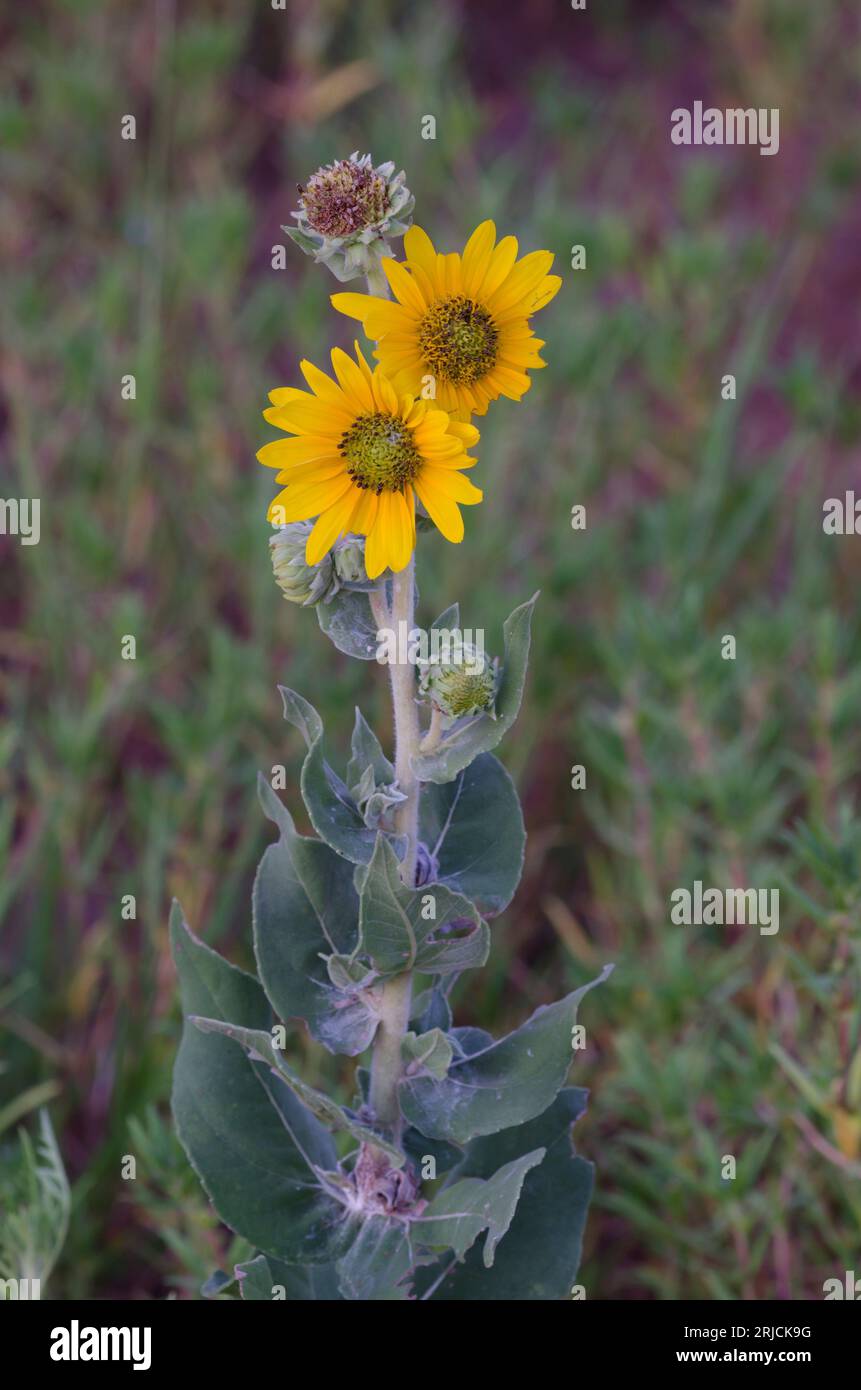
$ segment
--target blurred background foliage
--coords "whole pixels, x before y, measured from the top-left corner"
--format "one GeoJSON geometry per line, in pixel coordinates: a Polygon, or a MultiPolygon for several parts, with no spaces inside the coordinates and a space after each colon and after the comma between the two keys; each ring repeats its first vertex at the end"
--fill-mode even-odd
{"type": "MultiPolygon", "coordinates": [[[[858,14],[848,2],[608,0],[574,13],[566,0],[313,2],[37,0],[3,16],[0,58],[0,264],[2,268],[1,495],[42,498],[40,545],[0,537],[0,858],[0,1141],[20,1155],[17,1131],[48,1104],[72,1190],[68,1237],[47,1291],[53,1297],[197,1296],[203,1278],[239,1253],[212,1216],[171,1134],[167,1100],[180,1019],[165,927],[172,894],[203,938],[248,965],[250,877],[271,832],[255,801],[255,772],[284,762],[294,783],[302,748],[280,716],[279,679],[313,698],[343,752],[357,699],[382,735],[387,727],[382,673],[338,655],[309,614],[282,603],[270,575],[265,514],[272,479],[256,464],[266,392],[352,333],[327,302],[337,284],[291,248],[283,272],[270,263],[302,181],[320,164],[359,148],[406,169],[419,223],[451,250],[486,216],[528,248],[552,247],[566,284],[539,324],[549,364],[520,405],[500,402],[485,419],[477,480],[486,488],[460,549],[426,537],[420,557],[425,620],[459,597],[465,622],[495,635],[509,609],[541,587],[527,704],[501,752],[519,782],[530,838],[523,886],[496,928],[491,964],[458,986],[455,1018],[503,1031],[615,959],[612,981],[589,996],[576,1079],[593,1093],[576,1141],[599,1170],[581,1277],[590,1298],[821,1298],[823,1279],[857,1267],[861,1208],[859,699],[861,539],[822,534],[822,501],[859,483],[861,155],[852,121],[861,69],[858,14]],[[694,881],[781,888],[780,932],[670,926],[669,892],[694,881]],[[780,152],[671,146],[668,114],[693,102],[780,108],[780,152]],[[721,400],[721,376],[737,375],[738,400],[721,400]],[[721,1155],[737,1156],[737,1180],[721,1180],[721,1155]],[[587,766],[587,790],[571,790],[572,764],[587,766]],[[720,659],[723,634],[737,637],[737,661],[720,659]],[[587,530],[570,529],[573,504],[587,506],[587,530]],[[122,635],[136,636],[137,660],[120,660],[122,635]],[[119,138],[123,115],[136,115],[137,140],[119,138]],[[586,246],[587,269],[570,269],[573,245],[586,246]],[[136,375],[136,400],[121,399],[124,373],[136,375]],[[423,115],[436,116],[436,140],[421,139],[423,115]],[[120,916],[125,894],[137,897],[136,920],[120,916]],[[123,1155],[136,1157],[136,1179],[123,1180],[123,1155]]],[[[310,1077],[352,1094],[351,1065],[325,1056],[297,1029],[290,1046],[310,1077]]]]}

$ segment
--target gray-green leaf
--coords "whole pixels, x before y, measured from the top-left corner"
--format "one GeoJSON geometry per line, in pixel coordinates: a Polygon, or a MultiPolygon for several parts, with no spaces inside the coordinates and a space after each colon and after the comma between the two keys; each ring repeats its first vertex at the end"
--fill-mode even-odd
{"type": "Polygon", "coordinates": [[[372,994],[345,979],[341,989],[335,986],[322,956],[351,956],[358,940],[358,900],[353,883],[353,865],[339,857],[323,842],[298,835],[288,813],[265,779],[259,779],[259,792],[264,811],[279,828],[280,840],[266,849],[258,869],[253,892],[253,924],[255,952],[261,980],[275,1010],[282,1019],[304,1018],[313,1036],[332,1052],[355,1056],[370,1046],[378,1023],[372,994]]]}
{"type": "Polygon", "coordinates": [[[239,1285],[241,1296],[244,1301],[341,1301],[334,1265],[289,1265],[272,1257],[260,1255],[253,1259],[236,1265],[235,1272],[239,1285]]]}
{"type": "Polygon", "coordinates": [[[372,1216],[364,1222],[350,1250],[338,1263],[337,1270],[342,1296],[347,1300],[376,1301],[403,1301],[409,1297],[409,1289],[402,1284],[411,1267],[411,1253],[404,1223],[382,1216],[372,1216]]]}
{"type": "Polygon", "coordinates": [[[323,723],[313,705],[287,687],[278,687],[282,697],[285,718],[300,730],[308,747],[302,769],[300,782],[302,794],[313,826],[318,835],[340,855],[355,864],[368,863],[373,852],[377,832],[366,826],[362,815],[348,788],[326,761],[323,752],[323,723]]]}
{"type": "Polygon", "coordinates": [[[434,880],[467,897],[485,917],[497,915],[509,904],[519,881],[524,858],[525,832],[520,804],[510,775],[493,754],[484,753],[446,784],[425,783],[420,792],[420,837],[437,869],[434,880]],[[494,808],[492,817],[488,816],[488,807],[494,808]]]}
{"type": "Polygon", "coordinates": [[[303,1080],[286,1061],[280,1049],[274,1045],[271,1032],[241,1026],[229,1021],[190,1014],[189,1019],[204,1033],[215,1033],[232,1039],[248,1052],[254,1060],[261,1059],[269,1065],[323,1126],[332,1133],[346,1131],[360,1143],[370,1143],[387,1154],[395,1167],[403,1166],[404,1157],[400,1150],[381,1137],[373,1130],[359,1121],[349,1111],[303,1080]]]}
{"type": "Polygon", "coordinates": [[[475,1177],[468,1177],[452,1183],[437,1194],[422,1215],[413,1221],[413,1232],[418,1242],[429,1246],[451,1248],[458,1259],[462,1258],[483,1230],[487,1231],[483,1254],[484,1265],[489,1268],[493,1265],[496,1248],[512,1222],[526,1175],[543,1160],[546,1150],[542,1147],[509,1162],[488,1180],[475,1177]]]}
{"type": "MultiPolygon", "coordinates": [[[[354,1234],[354,1225],[345,1219],[344,1207],[319,1182],[318,1173],[337,1169],[337,1158],[330,1135],[266,1064],[253,1061],[228,1038],[205,1035],[187,1021],[174,1071],[172,1105],[179,1139],[222,1220],[261,1251],[302,1263],[329,1262],[343,1254],[354,1234]]],[[[253,977],[229,964],[190,933],[176,904],[171,915],[172,948],[181,984],[184,1012],[233,1019],[252,1029],[270,1029],[274,1017],[261,987],[253,977]]]]}
{"type": "MultiPolygon", "coordinates": [[[[473,1141],[452,1177],[489,1177],[501,1163],[509,1162],[539,1145],[546,1147],[545,1160],[527,1174],[512,1224],[497,1253],[492,1270],[485,1269],[477,1248],[470,1250],[463,1262],[451,1269],[432,1295],[434,1301],[553,1301],[568,1298],[579,1267],[583,1234],[593,1183],[593,1165],[574,1155],[570,1138],[571,1126],[585,1108],[587,1093],[577,1087],[562,1090],[546,1112],[527,1124],[473,1141]]],[[[449,1262],[446,1256],[435,1269],[421,1272],[422,1287],[432,1285],[449,1262]]]]}
{"type": "Polygon", "coordinates": [[[407,1032],[404,1037],[401,1049],[402,1058],[406,1064],[406,1075],[414,1075],[422,1071],[438,1078],[444,1077],[451,1063],[453,1056],[453,1048],[443,1031],[437,1027],[427,1032],[419,1035],[413,1032],[407,1032]]]}
{"type": "Polygon", "coordinates": [[[576,1021],[578,1003],[585,993],[606,978],[613,967],[606,967],[599,977],[555,1004],[539,1008],[526,1023],[509,1036],[472,1055],[454,1062],[443,1080],[427,1076],[402,1079],[399,1089],[402,1110],[408,1122],[427,1135],[465,1144],[477,1136],[491,1134],[532,1119],[548,1107],[565,1082],[572,1056],[572,1029],[576,1021]]]}
{"type": "Polygon", "coordinates": [[[415,969],[426,973],[443,974],[485,964],[489,951],[489,931],[473,904],[466,898],[439,884],[412,890],[405,887],[400,878],[398,861],[388,840],[380,834],[373,857],[364,876],[360,895],[358,955],[369,955],[376,970],[383,975],[415,969]]]}
{"type": "Polygon", "coordinates": [[[329,604],[318,604],[316,608],[319,624],[322,630],[343,654],[366,661],[375,660],[378,652],[377,624],[374,618],[367,593],[342,589],[329,604]]]}
{"type": "Polygon", "coordinates": [[[351,741],[351,759],[347,766],[346,779],[348,786],[354,786],[368,767],[372,768],[374,781],[378,784],[392,783],[395,778],[395,769],[384,753],[377,737],[365,720],[360,710],[356,708],[354,725],[351,741]]]}

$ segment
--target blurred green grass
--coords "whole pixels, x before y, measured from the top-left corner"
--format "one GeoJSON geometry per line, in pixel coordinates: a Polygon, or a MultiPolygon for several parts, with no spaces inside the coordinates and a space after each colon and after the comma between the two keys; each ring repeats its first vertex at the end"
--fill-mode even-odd
{"type": "MultiPolygon", "coordinates": [[[[614,958],[617,972],[584,1009],[589,1041],[575,1074],[593,1093],[577,1144],[599,1167],[582,1277],[589,1297],[820,1297],[823,1279],[856,1266],[861,1210],[859,979],[859,542],[822,535],[821,501],[849,486],[861,436],[858,350],[844,324],[857,290],[859,164],[845,133],[861,48],[843,7],[747,0],[681,20],[675,6],[616,4],[590,19],[582,54],[566,13],[535,27],[528,6],[497,12],[377,3],[304,6],[69,4],[54,2],[16,16],[1,51],[2,495],[42,497],[42,543],[27,549],[4,537],[0,589],[2,1016],[1,1106],[54,1082],[53,1117],[72,1184],[73,1216],[52,1296],[189,1295],[228,1252],[165,1121],[179,1014],[166,940],[166,901],[177,894],[196,930],[249,964],[249,879],[269,834],[253,790],[257,768],[298,767],[300,746],[281,718],[275,683],[285,680],[321,707],[335,746],[344,750],[356,701],[383,734],[386,692],[379,671],[339,657],[309,615],[281,602],[269,571],[265,507],[272,481],[256,463],[266,394],[352,332],[327,302],[337,285],[292,252],[282,274],[269,265],[300,180],[321,163],[359,148],[406,169],[420,225],[453,250],[482,218],[556,253],[566,285],[538,324],[549,366],[520,405],[502,402],[483,421],[478,480],[486,491],[459,549],[430,537],[419,560],[425,619],[460,597],[464,622],[496,634],[507,612],[540,586],[528,702],[501,752],[519,782],[530,836],[525,878],[485,970],[458,986],[456,1016],[501,1031],[614,958]],[[779,104],[784,122],[778,160],[743,151],[674,152],[665,133],[677,72],[690,69],[727,103],[779,104]],[[669,892],[693,881],[781,886],[780,935],[669,926],[669,892]],[[724,373],[738,375],[738,401],[720,401],[724,373]],[[570,790],[571,764],[587,765],[587,791],[570,790]],[[736,1182],[720,1180],[722,1154],[738,1157],[736,1182]],[[720,637],[737,636],[738,660],[720,660],[720,637]],[[119,1177],[125,1153],[139,1155],[136,1182],[119,1177]],[[119,139],[125,113],[137,114],[138,140],[119,139]],[[570,507],[587,505],[587,530],[571,531],[570,507]],[[420,139],[423,114],[437,115],[437,140],[420,139]],[[587,271],[568,269],[577,243],[587,246],[587,271]],[[137,636],[137,661],[119,659],[126,633],[137,636]],[[121,399],[121,376],[136,375],[136,400],[121,399]],[[121,899],[136,895],[137,920],[121,920],[121,899]]],[[[308,1074],[351,1094],[350,1069],[295,1037],[308,1074]]]]}

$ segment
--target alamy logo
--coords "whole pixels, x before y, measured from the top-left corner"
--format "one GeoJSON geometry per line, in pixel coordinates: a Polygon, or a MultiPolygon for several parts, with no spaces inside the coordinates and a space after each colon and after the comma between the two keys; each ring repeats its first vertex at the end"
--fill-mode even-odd
{"type": "Polygon", "coordinates": [[[40,1279],[25,1278],[21,1279],[8,1278],[10,1279],[0,1279],[0,1301],[11,1301],[40,1300],[41,1296],[40,1288],[41,1284],[40,1279]]]}
{"type": "Polygon", "coordinates": [[[148,1370],[151,1365],[151,1328],[105,1327],[80,1326],[78,1319],[73,1319],[69,1327],[55,1327],[51,1333],[50,1358],[55,1361],[132,1361],[134,1370],[148,1370]]]}
{"type": "Polygon", "coordinates": [[[0,499],[0,535],[14,535],[19,537],[21,545],[34,545],[40,542],[40,499],[20,498],[0,499]]]}
{"type": "Polygon", "coordinates": [[[724,111],[714,108],[704,108],[702,101],[694,101],[693,111],[686,108],[676,108],[671,115],[671,141],[677,145],[760,145],[760,156],[776,155],[779,150],[779,109],[732,108],[724,111]]]}
{"type": "Polygon", "coordinates": [[[852,489],[845,493],[845,498],[829,498],[823,504],[823,520],[822,527],[825,534],[852,535],[861,535],[861,494],[856,499],[856,494],[852,489]]]}
{"type": "Polygon", "coordinates": [[[725,889],[709,888],[704,891],[702,881],[696,880],[691,891],[684,888],[675,889],[670,895],[672,923],[678,925],[759,925],[760,935],[772,935],[779,931],[779,889],[725,889]]]}
{"type": "Polygon", "coordinates": [[[825,1301],[836,1300],[861,1301],[861,1278],[856,1279],[855,1272],[846,1270],[844,1274],[844,1279],[833,1277],[825,1280],[823,1284],[823,1292],[825,1296],[825,1301]]]}
{"type": "Polygon", "coordinates": [[[397,630],[383,627],[376,632],[377,644],[376,659],[379,664],[402,665],[425,665],[429,664],[462,665],[469,671],[481,672],[484,668],[484,629],[460,629],[432,628],[429,632],[423,629],[409,627],[406,621],[400,620],[397,630]]]}

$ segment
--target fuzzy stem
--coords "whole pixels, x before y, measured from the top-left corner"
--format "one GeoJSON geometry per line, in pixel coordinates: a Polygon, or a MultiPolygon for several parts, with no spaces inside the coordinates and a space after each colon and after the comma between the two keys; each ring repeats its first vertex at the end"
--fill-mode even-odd
{"type": "MultiPolygon", "coordinates": [[[[419,784],[412,770],[411,759],[419,750],[420,732],[415,693],[415,672],[411,663],[392,661],[390,671],[395,729],[395,769],[398,786],[407,798],[398,805],[394,819],[396,832],[407,837],[407,848],[401,867],[401,879],[410,889],[415,885],[417,853],[419,784]]],[[[410,971],[386,981],[382,993],[380,1021],[374,1045],[371,1072],[370,1103],[379,1122],[399,1133],[401,1121],[397,1089],[402,1072],[401,1043],[409,1025],[412,979],[410,971]]],[[[394,633],[400,633],[399,623],[404,620],[408,634],[414,626],[414,556],[407,568],[394,576],[391,622],[394,633]]]]}
{"type": "Polygon", "coordinates": [[[426,733],[420,744],[420,751],[425,754],[435,751],[440,741],[443,730],[442,726],[443,716],[441,710],[434,705],[432,710],[430,723],[426,733]]]}
{"type": "Polygon", "coordinates": [[[366,276],[366,280],[369,293],[378,297],[389,298],[390,296],[389,288],[387,279],[379,263],[370,268],[366,276]]]}
{"type": "MultiPolygon", "coordinates": [[[[418,752],[421,738],[416,693],[415,669],[412,663],[396,661],[389,665],[395,726],[395,772],[399,788],[407,799],[398,805],[394,818],[395,830],[409,839],[401,868],[401,877],[405,885],[411,888],[415,886],[417,846],[419,785],[412,768],[412,759],[418,752]]],[[[408,640],[414,624],[414,568],[415,560],[413,555],[408,566],[393,577],[392,628],[398,642],[402,621],[405,625],[408,640]]]]}
{"type": "MultiPolygon", "coordinates": [[[[408,1029],[412,991],[411,971],[387,980],[383,988],[380,1009],[380,1020],[373,1048],[369,1100],[378,1121],[400,1136],[401,1118],[397,1087],[402,1073],[401,1042],[408,1029]]],[[[414,886],[416,872],[419,786],[412,772],[411,759],[418,750],[420,739],[418,712],[415,700],[415,675],[412,665],[393,662],[390,667],[395,733],[395,770],[399,787],[407,799],[399,805],[394,818],[396,832],[407,837],[407,848],[401,867],[401,879],[409,888],[414,886]]],[[[377,626],[391,626],[397,636],[400,622],[405,620],[408,634],[413,625],[415,598],[414,574],[415,560],[414,554],[407,568],[393,577],[391,613],[381,593],[372,597],[371,606],[377,626]]],[[[389,284],[378,262],[366,275],[368,293],[390,299],[389,284]]]]}

